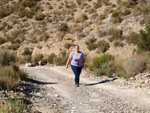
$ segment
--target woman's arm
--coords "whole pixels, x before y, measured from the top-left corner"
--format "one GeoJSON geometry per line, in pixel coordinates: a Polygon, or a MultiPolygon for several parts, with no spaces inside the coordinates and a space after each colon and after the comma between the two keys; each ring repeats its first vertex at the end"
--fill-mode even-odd
{"type": "Polygon", "coordinates": [[[85,59],[83,55],[82,60],[82,68],[84,68],[85,64],[85,59]]]}
{"type": "Polygon", "coordinates": [[[70,55],[66,63],[66,68],[68,68],[68,64],[69,66],[71,59],[72,61],[72,57],[70,55]]]}

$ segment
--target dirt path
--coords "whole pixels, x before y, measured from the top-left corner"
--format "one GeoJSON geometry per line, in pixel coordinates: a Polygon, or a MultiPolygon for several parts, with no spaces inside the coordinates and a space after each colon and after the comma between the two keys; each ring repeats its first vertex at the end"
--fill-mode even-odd
{"type": "Polygon", "coordinates": [[[25,70],[30,76],[34,80],[38,81],[39,85],[41,88],[40,92],[36,92],[33,97],[31,101],[33,102],[33,110],[36,111],[36,110],[43,113],[110,113],[114,112],[121,113],[131,112],[136,113],[150,113],[150,95],[142,93],[141,91],[128,89],[124,87],[121,88],[112,84],[112,81],[103,80],[97,81],[99,80],[91,80],[87,78],[81,76],[80,85],[80,87],[75,87],[74,82],[74,76],[71,70],[70,69],[66,70],[65,67],[51,67],[47,66],[39,67],[30,67],[21,66],[21,69],[25,70]]]}

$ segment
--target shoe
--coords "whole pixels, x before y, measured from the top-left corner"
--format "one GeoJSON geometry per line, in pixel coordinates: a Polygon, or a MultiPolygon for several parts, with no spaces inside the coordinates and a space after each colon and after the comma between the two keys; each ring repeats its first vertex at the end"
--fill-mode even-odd
{"type": "Polygon", "coordinates": [[[76,87],[79,87],[79,84],[76,84],[76,87]]]}

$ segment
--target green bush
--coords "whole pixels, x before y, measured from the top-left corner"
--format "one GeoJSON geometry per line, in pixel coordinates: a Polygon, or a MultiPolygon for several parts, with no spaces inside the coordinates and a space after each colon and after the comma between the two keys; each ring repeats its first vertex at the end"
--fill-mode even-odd
{"type": "Polygon", "coordinates": [[[104,56],[94,58],[92,62],[89,66],[89,69],[92,71],[95,69],[100,67],[101,65],[106,63],[106,65],[109,61],[114,60],[114,56],[107,54],[102,55],[104,56]]]}
{"type": "Polygon", "coordinates": [[[3,7],[0,7],[0,19],[1,19],[9,15],[13,12],[13,10],[11,6],[5,7],[1,6],[3,7]]]}
{"type": "Polygon", "coordinates": [[[114,22],[117,23],[123,22],[122,21],[122,13],[123,15],[122,11],[117,10],[112,13],[112,17],[114,18],[114,22]]]}
{"type": "Polygon", "coordinates": [[[0,45],[6,42],[6,40],[5,39],[0,37],[0,45]]]}
{"type": "Polygon", "coordinates": [[[7,66],[11,64],[15,63],[16,59],[17,59],[14,53],[10,53],[9,51],[4,50],[0,50],[0,65],[7,66]]]}
{"type": "Polygon", "coordinates": [[[95,8],[97,9],[98,8],[102,6],[102,0],[97,0],[97,2],[94,7],[95,8]]]}
{"type": "Polygon", "coordinates": [[[25,106],[26,106],[24,101],[24,97],[22,97],[22,96],[18,98],[18,95],[14,95],[14,98],[6,101],[1,101],[0,104],[0,111],[3,113],[11,113],[9,112],[16,113],[21,113],[25,112],[25,106]]]}
{"type": "Polygon", "coordinates": [[[68,49],[72,46],[72,43],[66,42],[64,45],[65,48],[68,49]]]}
{"type": "Polygon", "coordinates": [[[109,31],[109,35],[110,35],[112,36],[108,39],[111,41],[117,40],[120,39],[122,40],[123,38],[122,34],[123,36],[123,31],[120,29],[110,28],[109,31]]]}
{"type": "Polygon", "coordinates": [[[56,57],[57,56],[53,53],[49,55],[47,61],[49,64],[54,64],[54,60],[56,57]]]}
{"type": "Polygon", "coordinates": [[[123,44],[122,40],[115,40],[114,42],[114,46],[117,47],[123,47],[124,46],[124,42],[123,44]]]}
{"type": "Polygon", "coordinates": [[[96,39],[92,37],[93,38],[89,38],[86,42],[85,40],[85,45],[86,43],[87,47],[90,51],[95,50],[97,45],[96,44],[96,40],[98,39],[96,39]]]}
{"type": "Polygon", "coordinates": [[[125,9],[125,11],[123,13],[124,16],[131,14],[131,10],[129,9],[125,9]]]}
{"type": "Polygon", "coordinates": [[[67,32],[69,29],[68,25],[66,24],[68,23],[63,23],[59,26],[60,27],[58,28],[60,32],[61,31],[67,32]]]}
{"type": "Polygon", "coordinates": [[[149,46],[150,42],[150,24],[147,24],[146,26],[146,30],[144,31],[145,30],[140,30],[139,37],[137,43],[138,49],[141,51],[150,51],[150,44],[149,46]]]}
{"type": "Polygon", "coordinates": [[[54,63],[57,65],[65,65],[68,58],[68,56],[66,52],[67,51],[63,51],[60,53],[60,57],[59,55],[58,57],[54,59],[54,63]]]}
{"type": "Polygon", "coordinates": [[[35,16],[35,19],[41,21],[39,20],[43,20],[45,17],[45,16],[42,12],[38,12],[35,16]]]}
{"type": "Polygon", "coordinates": [[[138,33],[134,32],[131,32],[127,38],[127,41],[130,43],[137,44],[138,43],[138,39],[139,37],[138,33]]]}
{"type": "Polygon", "coordinates": [[[23,0],[22,3],[22,5],[26,7],[31,7],[29,8],[34,7],[35,7],[38,1],[41,1],[39,0],[23,0]]]}
{"type": "Polygon", "coordinates": [[[101,14],[100,16],[100,20],[104,20],[106,17],[106,15],[105,14],[101,14]]]}
{"type": "Polygon", "coordinates": [[[34,63],[38,64],[38,62],[44,60],[44,56],[42,54],[38,54],[34,59],[34,63]]]}
{"type": "Polygon", "coordinates": [[[32,50],[31,52],[29,48],[25,48],[23,53],[21,54],[25,56],[26,55],[27,55],[31,56],[32,52],[32,50]]]}
{"type": "Polygon", "coordinates": [[[7,45],[7,49],[10,49],[15,51],[16,50],[20,47],[20,44],[12,44],[8,46],[7,45]]]}
{"type": "Polygon", "coordinates": [[[148,5],[147,5],[142,8],[142,12],[145,16],[150,15],[150,6],[148,5]]]}

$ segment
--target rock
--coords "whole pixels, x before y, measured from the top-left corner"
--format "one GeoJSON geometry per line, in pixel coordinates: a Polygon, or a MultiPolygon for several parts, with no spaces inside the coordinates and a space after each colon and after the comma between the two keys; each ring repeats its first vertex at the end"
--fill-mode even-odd
{"type": "Polygon", "coordinates": [[[130,77],[130,80],[136,80],[136,78],[134,77],[130,77]]]}

